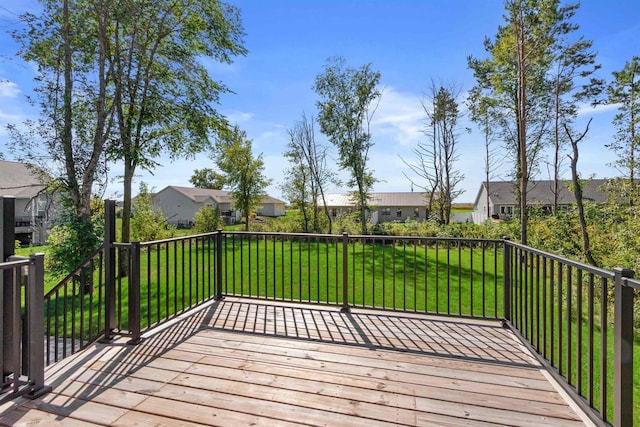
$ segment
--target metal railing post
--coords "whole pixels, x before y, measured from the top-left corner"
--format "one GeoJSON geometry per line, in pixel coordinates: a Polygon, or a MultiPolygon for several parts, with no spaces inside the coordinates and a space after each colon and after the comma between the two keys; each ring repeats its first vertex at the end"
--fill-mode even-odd
{"type": "Polygon", "coordinates": [[[128,291],[128,327],[131,338],[128,343],[132,345],[140,343],[141,339],[141,322],[140,279],[140,242],[132,242],[130,248],[129,260],[130,264],[129,268],[128,291]]]}
{"type": "Polygon", "coordinates": [[[216,288],[215,299],[220,300],[224,298],[222,290],[222,277],[223,279],[222,270],[223,259],[222,238],[223,229],[218,229],[216,236],[216,253],[215,251],[216,259],[216,288]]]}
{"type": "MultiPolygon", "coordinates": [[[[14,272],[11,268],[0,272],[0,307],[1,311],[0,315],[2,324],[0,332],[0,372],[2,376],[0,379],[0,388],[5,382],[5,378],[12,373],[13,368],[17,362],[15,359],[15,348],[18,342],[18,336],[14,336],[16,328],[14,316],[15,308],[15,290],[13,284],[13,276],[14,272]]],[[[0,197],[0,262],[5,262],[10,256],[14,255],[15,249],[15,198],[10,196],[0,197]]]]}
{"type": "Polygon", "coordinates": [[[350,310],[348,299],[348,252],[349,236],[345,231],[342,235],[342,294],[342,298],[343,302],[342,305],[341,312],[349,312],[350,310]]]}
{"type": "Polygon", "coordinates": [[[105,266],[105,329],[103,341],[108,343],[113,337],[113,332],[116,322],[116,292],[115,288],[116,258],[116,252],[113,243],[116,239],[115,214],[115,200],[105,200],[105,219],[104,234],[105,266]]]}
{"type": "Polygon", "coordinates": [[[503,237],[503,249],[504,253],[503,258],[503,282],[504,280],[503,301],[504,321],[511,321],[511,300],[512,280],[511,271],[512,249],[511,245],[509,243],[509,237],[503,237]]]}
{"type": "Polygon", "coordinates": [[[28,351],[27,374],[30,381],[29,392],[24,396],[31,399],[37,398],[49,392],[52,388],[45,385],[44,371],[45,367],[44,354],[44,253],[37,253],[30,256],[28,279],[28,286],[26,290],[26,307],[28,343],[28,351]]]}
{"type": "Polygon", "coordinates": [[[634,293],[633,288],[627,285],[625,279],[634,277],[634,271],[617,267],[614,271],[614,378],[614,420],[613,425],[622,427],[632,426],[633,422],[633,307],[634,293]]]}

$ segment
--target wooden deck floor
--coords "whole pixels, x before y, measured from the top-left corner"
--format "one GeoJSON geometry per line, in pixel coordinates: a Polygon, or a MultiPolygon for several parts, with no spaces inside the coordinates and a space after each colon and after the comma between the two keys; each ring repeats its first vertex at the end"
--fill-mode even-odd
{"type": "Polygon", "coordinates": [[[138,346],[128,346],[123,339],[109,345],[99,344],[47,370],[47,383],[54,391],[35,401],[20,399],[0,406],[0,425],[219,425],[224,426],[247,425],[361,425],[369,427],[383,425],[524,425],[584,425],[583,417],[575,412],[516,338],[498,323],[357,310],[345,315],[336,309],[227,299],[202,308],[172,324],[156,329],[138,346]]]}

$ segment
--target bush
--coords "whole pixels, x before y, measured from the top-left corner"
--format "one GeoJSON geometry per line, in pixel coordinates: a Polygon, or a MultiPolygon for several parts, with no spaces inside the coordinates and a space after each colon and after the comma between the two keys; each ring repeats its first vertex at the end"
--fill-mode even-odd
{"type": "Polygon", "coordinates": [[[143,181],[140,185],[140,190],[134,205],[131,220],[131,230],[132,240],[144,242],[169,238],[175,236],[175,228],[169,224],[167,219],[160,210],[154,209],[152,205],[151,196],[145,183],[143,181]]]}
{"type": "Polygon", "coordinates": [[[73,214],[68,212],[63,218],[62,223],[53,227],[50,231],[48,239],[50,256],[46,258],[47,262],[47,267],[57,273],[69,273],[78,266],[81,262],[101,245],[102,241],[102,227],[99,225],[102,218],[95,218],[87,219],[78,217],[73,214]]]}
{"type": "Polygon", "coordinates": [[[194,217],[195,221],[195,228],[196,232],[201,233],[208,233],[213,232],[219,229],[222,223],[220,211],[218,207],[214,207],[207,205],[205,205],[196,212],[194,217]]]}

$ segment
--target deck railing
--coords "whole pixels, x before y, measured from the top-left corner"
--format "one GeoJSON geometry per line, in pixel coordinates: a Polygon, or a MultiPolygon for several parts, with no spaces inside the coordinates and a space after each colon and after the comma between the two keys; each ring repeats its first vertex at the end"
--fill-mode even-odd
{"type": "Polygon", "coordinates": [[[104,244],[44,295],[45,361],[47,365],[57,362],[85,348],[94,342],[104,334],[105,324],[106,273],[105,269],[104,244]]]}
{"type": "Polygon", "coordinates": [[[633,418],[633,322],[633,289],[640,288],[628,270],[605,271],[505,240],[488,240],[440,238],[231,232],[219,232],[144,243],[126,244],[134,262],[128,280],[136,285],[128,290],[130,317],[136,326],[129,331],[134,343],[142,332],[210,299],[232,296],[266,300],[331,305],[347,310],[357,307],[453,316],[500,319],[522,337],[537,356],[569,391],[580,396],[577,401],[600,422],[631,426],[633,418]]]}
{"type": "Polygon", "coordinates": [[[347,311],[355,307],[485,319],[500,319],[516,332],[597,423],[626,426],[638,421],[638,413],[634,414],[634,367],[633,350],[635,343],[633,301],[640,284],[628,270],[605,271],[506,240],[373,236],[232,232],[217,232],[150,242],[115,243],[115,203],[106,202],[105,245],[75,271],[45,304],[52,313],[45,324],[59,325],[46,330],[47,337],[73,346],[61,356],[77,351],[99,335],[108,341],[116,335],[128,335],[132,344],[139,342],[144,332],[204,302],[231,295],[264,300],[333,305],[347,311]],[[66,315],[52,312],[66,306],[66,315]]]}
{"type": "Polygon", "coordinates": [[[618,268],[613,272],[597,268],[515,243],[506,241],[504,249],[505,271],[505,317],[507,324],[527,342],[537,356],[549,366],[561,384],[582,397],[576,401],[589,411],[594,411],[600,420],[618,425],[633,425],[633,398],[634,290],[640,289],[640,282],[632,279],[633,271],[618,268]]]}
{"type": "Polygon", "coordinates": [[[30,398],[35,398],[51,390],[44,384],[44,333],[42,328],[44,277],[44,254],[38,253],[27,258],[21,257],[11,257],[7,262],[0,262],[0,281],[2,297],[0,307],[1,312],[0,333],[0,371],[2,375],[0,383],[0,391],[8,393],[0,401],[11,399],[21,395],[30,398]],[[24,287],[24,306],[22,302],[22,287],[24,287]]]}

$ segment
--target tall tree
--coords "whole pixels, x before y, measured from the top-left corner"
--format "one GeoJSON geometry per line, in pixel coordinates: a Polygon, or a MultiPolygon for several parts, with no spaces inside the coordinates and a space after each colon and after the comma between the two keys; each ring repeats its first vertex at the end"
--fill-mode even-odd
{"type": "Polygon", "coordinates": [[[370,127],[371,121],[382,92],[377,88],[381,73],[371,70],[371,64],[367,64],[357,69],[346,66],[344,58],[338,57],[328,62],[323,73],[316,76],[314,89],[321,99],[317,102],[319,112],[318,121],[322,131],[333,145],[337,146],[339,157],[338,165],[351,174],[347,183],[354,191],[356,206],[360,214],[361,232],[367,234],[367,203],[369,193],[375,180],[367,165],[369,149],[374,145],[371,140],[370,127]]]}
{"type": "Polygon", "coordinates": [[[129,241],[132,181],[137,167],[151,171],[156,165],[155,159],[163,151],[173,156],[189,156],[208,148],[210,135],[219,133],[227,127],[226,121],[212,106],[219,101],[220,94],[229,90],[220,82],[212,79],[202,58],[209,58],[224,63],[231,63],[233,56],[247,53],[242,43],[243,31],[238,8],[215,0],[160,0],[152,2],[141,0],[123,0],[113,5],[112,14],[109,63],[114,71],[114,99],[119,139],[110,148],[111,158],[124,162],[122,241],[129,241]]]}
{"type": "Polygon", "coordinates": [[[470,91],[467,101],[471,120],[475,122],[480,128],[483,135],[484,153],[484,169],[486,188],[486,198],[487,218],[491,218],[490,205],[490,183],[495,174],[495,170],[502,161],[504,157],[497,154],[499,154],[495,146],[496,136],[496,132],[494,129],[494,123],[499,123],[501,119],[498,112],[495,108],[494,102],[491,98],[484,96],[478,88],[475,88],[470,91]]]}
{"type": "Polygon", "coordinates": [[[579,157],[579,152],[578,143],[584,138],[588,132],[592,119],[590,119],[586,126],[585,130],[580,136],[576,137],[572,135],[568,125],[564,123],[564,129],[570,141],[573,153],[569,155],[571,162],[571,167],[572,185],[578,211],[578,218],[581,230],[583,254],[585,258],[591,265],[598,266],[591,249],[591,245],[585,215],[582,183],[579,176],[577,165],[579,157]]]}
{"type": "Polygon", "coordinates": [[[284,180],[280,185],[283,195],[288,201],[291,206],[301,214],[301,227],[303,232],[307,233],[311,231],[313,226],[312,223],[317,217],[312,211],[313,195],[315,189],[309,173],[308,166],[305,164],[300,152],[290,148],[284,155],[290,165],[284,172],[284,180]]]}
{"type": "MultiPolygon", "coordinates": [[[[617,152],[618,158],[616,165],[624,171],[629,180],[629,184],[632,189],[637,189],[636,176],[640,169],[640,134],[637,129],[640,122],[640,57],[634,56],[630,61],[626,63],[622,70],[613,73],[614,80],[607,86],[608,102],[619,105],[619,112],[614,118],[613,122],[617,130],[614,141],[606,146],[617,152]]],[[[634,197],[635,191],[631,191],[629,197],[629,204],[633,205],[637,202],[634,197]]]]}
{"type": "Polygon", "coordinates": [[[326,186],[331,182],[336,182],[335,174],[329,169],[327,162],[327,147],[315,139],[314,118],[309,118],[303,113],[301,120],[296,123],[293,128],[288,131],[289,137],[288,150],[285,154],[291,165],[288,171],[288,181],[283,187],[289,195],[290,201],[302,211],[306,231],[321,232],[318,201],[322,200],[324,214],[328,222],[328,232],[332,233],[332,219],[325,198],[326,186]]]}
{"type": "Polygon", "coordinates": [[[529,180],[537,165],[549,126],[551,90],[547,76],[553,56],[554,48],[561,21],[564,16],[558,0],[506,0],[505,26],[499,26],[495,41],[485,39],[485,49],[491,57],[481,60],[470,57],[468,62],[477,80],[477,87],[496,101],[496,106],[506,111],[511,119],[503,124],[503,134],[515,157],[515,175],[517,182],[520,222],[520,241],[526,245],[528,216],[527,207],[527,192],[529,180]]]}
{"type": "Polygon", "coordinates": [[[224,176],[214,170],[210,168],[204,168],[202,169],[195,169],[189,181],[193,185],[197,188],[208,189],[214,189],[219,190],[223,188],[225,184],[224,176]]]}
{"type": "Polygon", "coordinates": [[[423,108],[428,117],[428,125],[425,132],[430,142],[420,143],[412,150],[417,158],[413,162],[403,161],[413,172],[420,177],[420,181],[409,178],[412,183],[429,193],[428,208],[430,213],[437,207],[438,219],[440,223],[448,224],[450,220],[452,204],[453,200],[463,192],[458,187],[464,177],[455,164],[458,159],[457,147],[459,135],[459,120],[461,116],[456,98],[460,94],[452,85],[445,87],[432,84],[429,101],[422,101],[423,108]],[[432,105],[431,109],[427,108],[428,103],[432,105]]]}
{"type": "MultiPolygon", "coordinates": [[[[572,139],[569,132],[563,132],[562,128],[570,127],[577,115],[578,109],[578,103],[588,98],[592,98],[595,92],[599,91],[602,84],[600,80],[592,77],[593,73],[599,69],[600,65],[596,63],[597,53],[591,50],[593,43],[583,37],[572,38],[573,34],[579,29],[578,25],[570,22],[578,8],[579,4],[572,4],[558,11],[562,14],[558,28],[550,74],[553,89],[553,132],[552,136],[553,158],[552,166],[553,174],[553,208],[555,213],[558,205],[559,188],[562,184],[560,179],[563,155],[562,151],[567,139],[572,139]]],[[[575,144],[571,144],[573,149],[575,144]]]]}
{"type": "Polygon", "coordinates": [[[24,30],[14,32],[13,37],[22,45],[18,54],[38,67],[34,101],[38,103],[42,113],[39,120],[27,122],[27,134],[21,133],[16,126],[10,126],[11,133],[17,143],[17,157],[37,165],[65,192],[79,222],[91,220],[91,199],[95,183],[102,184],[106,176],[104,150],[111,133],[113,122],[113,104],[109,101],[111,70],[105,60],[108,49],[107,39],[108,25],[105,12],[112,4],[113,0],[70,0],[58,1],[48,0],[42,2],[43,9],[40,15],[26,14],[20,17],[25,24],[24,30]]]}
{"type": "Polygon", "coordinates": [[[245,222],[245,230],[249,230],[249,218],[260,205],[266,194],[265,190],[270,182],[264,175],[264,163],[261,155],[254,157],[252,153],[252,141],[248,139],[246,133],[235,125],[230,131],[221,133],[216,143],[214,154],[219,169],[224,173],[226,184],[232,193],[234,206],[241,211],[245,222]]]}

